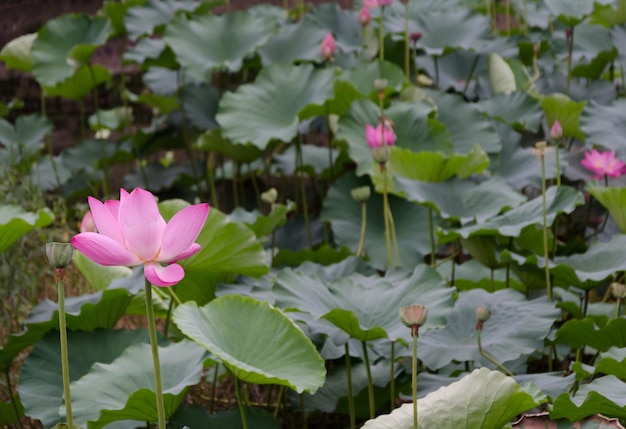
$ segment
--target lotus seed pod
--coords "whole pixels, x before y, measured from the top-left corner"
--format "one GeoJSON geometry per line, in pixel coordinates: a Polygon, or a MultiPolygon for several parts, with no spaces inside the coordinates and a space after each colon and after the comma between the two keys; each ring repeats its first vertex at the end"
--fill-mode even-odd
{"type": "Polygon", "coordinates": [[[71,262],[74,249],[72,245],[68,243],[51,242],[47,243],[45,248],[47,257],[51,265],[56,268],[64,268],[68,266],[71,262]]]}
{"type": "Polygon", "coordinates": [[[367,201],[370,197],[371,193],[371,190],[369,186],[365,186],[361,187],[358,187],[351,190],[351,195],[354,200],[358,202],[363,202],[367,201]]]}
{"type": "Polygon", "coordinates": [[[616,299],[622,299],[626,298],[626,287],[624,284],[616,283],[618,282],[613,282],[610,286],[612,296],[616,299]]]}
{"type": "Polygon", "coordinates": [[[480,306],[476,308],[476,316],[478,320],[478,321],[483,322],[487,321],[490,317],[491,316],[491,312],[487,307],[483,306],[480,306]]]}
{"type": "Polygon", "coordinates": [[[384,146],[373,148],[371,150],[372,156],[375,162],[379,164],[385,164],[388,160],[389,162],[390,154],[390,147],[386,145],[382,145],[384,146]]]}
{"type": "Polygon", "coordinates": [[[410,327],[421,327],[425,322],[427,318],[428,313],[428,309],[426,307],[419,305],[411,305],[407,306],[404,306],[399,309],[399,315],[402,322],[405,326],[410,327]]]}
{"type": "Polygon", "coordinates": [[[275,188],[271,188],[265,192],[261,194],[261,197],[262,201],[268,204],[274,204],[277,199],[278,193],[277,195],[277,191],[275,188]]]}

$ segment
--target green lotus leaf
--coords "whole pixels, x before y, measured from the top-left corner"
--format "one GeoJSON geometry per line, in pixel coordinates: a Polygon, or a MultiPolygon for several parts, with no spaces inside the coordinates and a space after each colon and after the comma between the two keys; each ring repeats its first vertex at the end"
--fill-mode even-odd
{"type": "MultiPolygon", "coordinates": [[[[158,32],[162,32],[163,25],[168,23],[180,11],[193,12],[202,4],[194,0],[148,0],[144,5],[133,7],[128,10],[124,17],[124,24],[131,40],[136,40],[145,35],[150,35],[158,32]]],[[[211,2],[215,4],[220,2],[211,2]]]]}
{"type": "Polygon", "coordinates": [[[202,150],[216,152],[241,163],[250,163],[262,157],[264,152],[256,146],[249,144],[233,144],[230,140],[223,137],[220,129],[217,128],[206,131],[200,136],[196,142],[196,147],[202,150]]]}
{"type": "Polygon", "coordinates": [[[352,337],[362,341],[369,341],[381,338],[388,338],[394,341],[410,338],[410,331],[401,324],[398,313],[401,306],[417,304],[426,306],[429,311],[427,320],[422,328],[426,330],[442,326],[452,304],[452,290],[435,270],[421,263],[413,270],[397,270],[382,279],[379,275],[365,276],[357,273],[326,281],[318,275],[311,275],[300,272],[296,269],[285,269],[278,274],[272,290],[277,306],[309,313],[314,317],[327,319],[352,337]]]}
{"type": "Polygon", "coordinates": [[[46,135],[52,131],[53,126],[48,118],[36,114],[20,115],[16,120],[14,126],[4,119],[0,117],[0,140],[8,154],[8,158],[12,165],[30,160],[35,155],[40,153],[43,146],[43,141],[46,135]]]}
{"type": "MultiPolygon", "coordinates": [[[[620,25],[616,25],[611,28],[611,36],[613,44],[618,52],[618,56],[619,60],[623,63],[626,58],[626,25],[622,24],[620,25]]],[[[624,8],[620,7],[623,12],[624,8]]],[[[0,57],[1,59],[1,52],[0,57]]]]}
{"type": "Polygon", "coordinates": [[[55,86],[50,86],[44,87],[45,94],[49,96],[59,96],[68,98],[74,100],[81,100],[91,92],[99,85],[110,81],[112,77],[110,70],[104,66],[98,65],[91,66],[84,64],[77,68],[74,74],[55,86]]]}
{"type": "MultiPolygon", "coordinates": [[[[201,250],[193,256],[179,262],[185,270],[185,277],[174,287],[177,294],[182,301],[193,300],[201,304],[208,302],[213,298],[217,281],[221,281],[233,275],[245,275],[253,277],[258,277],[268,272],[264,250],[253,232],[246,226],[240,223],[230,221],[227,216],[212,207],[208,219],[196,242],[202,246],[201,250]]],[[[158,204],[162,214],[167,221],[177,212],[189,205],[183,200],[168,200],[158,204]]]]}
{"type": "Polygon", "coordinates": [[[404,75],[402,69],[395,64],[387,61],[376,60],[359,65],[342,73],[339,79],[350,83],[360,94],[370,97],[373,101],[377,101],[378,91],[374,86],[375,79],[387,79],[387,85],[385,92],[388,96],[393,92],[399,92],[402,88],[404,81],[404,75]]]}
{"type": "Polygon", "coordinates": [[[600,354],[595,364],[595,373],[601,374],[614,375],[623,381],[626,380],[626,348],[611,347],[607,352],[600,354]]]}
{"type": "Polygon", "coordinates": [[[132,110],[123,106],[107,109],[101,109],[100,111],[89,116],[88,121],[91,129],[95,131],[102,129],[115,130],[120,131],[122,130],[132,123],[133,118],[132,115],[132,110]]]}
{"type": "Polygon", "coordinates": [[[604,71],[609,63],[616,59],[617,55],[617,50],[612,45],[611,34],[609,28],[597,25],[592,25],[584,22],[576,27],[574,34],[574,45],[572,55],[572,59],[574,63],[572,70],[572,76],[593,79],[598,79],[604,71]]]}
{"type": "Polygon", "coordinates": [[[217,112],[220,95],[219,90],[213,86],[209,85],[202,85],[190,84],[184,86],[182,95],[184,102],[184,106],[187,117],[191,123],[200,129],[207,130],[218,128],[218,125],[215,119],[215,115],[217,112]]]}
{"type": "Polygon", "coordinates": [[[183,15],[177,15],[168,25],[163,39],[174,51],[181,65],[190,76],[200,82],[210,83],[214,71],[224,69],[233,72],[239,71],[245,58],[254,53],[256,49],[266,43],[271,37],[277,22],[269,16],[257,16],[245,11],[238,11],[229,14],[196,16],[190,19],[183,15]]]}
{"type": "MultiPolygon", "coordinates": [[[[395,146],[401,148],[410,149],[415,152],[426,151],[438,151],[448,154],[455,152],[465,153],[462,148],[453,145],[450,134],[444,125],[435,119],[429,118],[430,109],[410,103],[396,103],[383,113],[394,122],[397,139],[395,146]]],[[[357,163],[357,175],[371,174],[375,166],[372,159],[371,151],[367,143],[365,135],[365,124],[377,125],[379,121],[380,108],[367,98],[354,101],[347,115],[339,120],[339,130],[335,139],[347,142],[350,158],[357,163]]]]}
{"type": "Polygon", "coordinates": [[[35,212],[27,212],[20,207],[15,205],[0,205],[0,253],[5,252],[10,246],[27,233],[37,228],[41,228],[50,225],[54,219],[54,215],[50,209],[46,208],[39,209],[35,212]]]}
{"type": "Polygon", "coordinates": [[[332,32],[335,37],[338,51],[348,53],[358,53],[362,47],[361,30],[361,25],[358,20],[356,11],[342,8],[338,3],[321,3],[305,16],[305,20],[309,21],[328,32],[332,32]]]}
{"type": "Polygon", "coordinates": [[[557,119],[560,123],[563,130],[563,136],[568,137],[573,137],[580,140],[585,140],[585,135],[580,127],[581,114],[586,105],[586,101],[576,102],[572,100],[564,94],[555,93],[544,97],[541,101],[541,105],[544,110],[545,116],[548,123],[554,123],[557,119]]]}
{"type": "Polygon", "coordinates": [[[460,293],[454,309],[448,314],[446,326],[442,329],[425,332],[419,339],[420,358],[429,368],[436,369],[441,368],[453,361],[474,361],[486,366],[490,365],[479,352],[477,343],[476,326],[476,307],[484,306],[490,309],[491,317],[485,322],[481,337],[483,349],[499,362],[505,362],[529,355],[542,348],[544,339],[550,332],[552,324],[560,312],[551,302],[544,297],[529,301],[520,293],[507,288],[490,294],[484,290],[476,289],[460,293]]]}
{"type": "MultiPolygon", "coordinates": [[[[324,201],[320,218],[324,221],[330,221],[334,235],[335,242],[340,246],[345,246],[356,252],[360,240],[362,211],[361,205],[350,198],[350,191],[356,187],[371,186],[368,178],[357,178],[350,174],[346,174],[335,182],[328,192],[324,201]]],[[[400,266],[411,267],[423,261],[423,255],[430,253],[428,221],[429,217],[428,209],[391,195],[389,201],[397,236],[400,258],[400,266]]],[[[388,267],[385,239],[385,234],[382,195],[372,192],[371,196],[366,203],[366,227],[363,251],[367,256],[369,263],[374,267],[382,270],[388,267]]]]}
{"type": "Polygon", "coordinates": [[[566,25],[569,26],[574,26],[580,23],[584,18],[592,13],[594,9],[594,4],[598,0],[544,0],[544,2],[551,14],[566,25]]]}
{"type": "Polygon", "coordinates": [[[289,22],[281,25],[279,32],[273,37],[263,46],[259,48],[258,53],[262,61],[265,66],[281,63],[291,63],[304,60],[312,61],[321,60],[320,51],[320,43],[329,31],[315,24],[312,20],[306,18],[294,23],[289,22]]]}
{"type": "Polygon", "coordinates": [[[556,344],[566,344],[575,349],[585,346],[589,346],[597,350],[604,352],[608,350],[612,347],[617,347],[621,348],[626,347],[626,319],[622,318],[611,320],[607,317],[588,317],[582,320],[572,319],[563,324],[557,331],[555,337],[556,344]]]}
{"type": "Polygon", "coordinates": [[[124,61],[137,63],[144,69],[154,66],[160,66],[165,67],[165,60],[173,62],[170,66],[176,67],[177,64],[172,52],[172,58],[168,58],[167,51],[167,45],[163,39],[154,39],[146,37],[142,37],[138,42],[131,46],[124,52],[123,57],[124,61]]]}
{"type": "Polygon", "coordinates": [[[18,396],[14,395],[17,402],[17,415],[14,406],[11,402],[5,402],[0,400],[0,425],[4,425],[8,426],[13,424],[19,421],[24,414],[24,410],[20,400],[18,396]]]}
{"type": "Polygon", "coordinates": [[[222,127],[222,135],[236,143],[251,143],[263,150],[273,138],[287,142],[297,135],[299,120],[325,113],[323,103],[333,98],[334,71],[330,69],[316,69],[311,65],[292,66],[285,64],[277,64],[263,68],[254,83],[240,86],[236,91],[224,94],[220,102],[216,120],[222,127]]]}
{"type": "MultiPolygon", "coordinates": [[[[418,401],[418,427],[448,429],[467,428],[500,429],[516,416],[537,406],[542,402],[534,397],[512,379],[499,372],[482,368],[476,370],[460,380],[429,394],[418,401]]],[[[362,429],[413,429],[413,404],[405,404],[388,414],[366,422],[362,429]]]]}
{"type": "Polygon", "coordinates": [[[143,5],[146,0],[126,0],[122,2],[118,2],[114,0],[104,0],[101,11],[103,15],[109,18],[113,30],[112,35],[116,37],[120,37],[126,35],[126,28],[124,24],[124,19],[127,13],[130,8],[143,5]]]}
{"type": "Polygon", "coordinates": [[[288,386],[300,393],[306,391],[313,393],[323,385],[326,371],[323,360],[311,342],[293,322],[277,309],[266,303],[247,297],[230,295],[217,298],[208,304],[200,308],[193,302],[186,303],[176,308],[172,319],[183,333],[221,359],[224,365],[239,379],[245,382],[261,384],[276,384],[288,386]]]}
{"type": "Polygon", "coordinates": [[[552,419],[564,418],[573,421],[577,421],[594,414],[599,414],[613,416],[622,419],[626,418],[626,396],[624,388],[624,382],[612,375],[608,375],[596,379],[587,384],[582,384],[574,396],[565,392],[555,399],[550,415],[552,419]]]}
{"type": "Polygon", "coordinates": [[[307,261],[324,265],[329,265],[338,263],[353,255],[352,251],[346,247],[339,249],[334,248],[326,244],[323,244],[315,249],[303,248],[296,251],[292,251],[288,249],[281,249],[275,254],[272,262],[274,267],[297,266],[307,261]]]}
{"type": "Polygon", "coordinates": [[[599,104],[593,101],[584,107],[580,120],[580,125],[581,129],[586,135],[586,140],[589,145],[600,145],[616,152],[617,158],[626,158],[626,149],[622,143],[622,139],[626,132],[626,114],[623,112],[626,107],[626,100],[617,99],[606,104],[599,104]]]}
{"type": "Polygon", "coordinates": [[[516,130],[527,130],[533,132],[538,132],[541,123],[543,112],[539,103],[525,92],[518,91],[508,94],[497,94],[477,104],[477,108],[485,113],[489,116],[495,119],[511,125],[516,130]]]}
{"type": "MultiPolygon", "coordinates": [[[[171,418],[169,422],[170,427],[181,428],[185,427],[211,429],[242,429],[241,412],[238,410],[221,410],[211,413],[204,405],[194,404],[189,406],[181,406],[171,418]]],[[[256,429],[281,429],[281,424],[272,414],[262,409],[249,407],[245,406],[245,411],[249,426],[256,429]]]]}
{"type": "MultiPolygon", "coordinates": [[[[457,237],[467,238],[474,235],[494,235],[498,234],[509,237],[516,237],[520,235],[523,228],[530,225],[543,223],[542,197],[537,197],[505,213],[482,222],[460,228],[442,232],[442,237],[449,239],[457,237]]],[[[570,213],[579,205],[584,204],[584,199],[581,193],[573,188],[565,186],[551,187],[546,191],[546,216],[548,225],[552,224],[558,213],[570,213]]]]}
{"type": "MultiPolygon", "coordinates": [[[[63,397],[63,384],[62,375],[59,369],[61,365],[61,354],[58,330],[50,332],[35,344],[35,346],[25,361],[20,371],[20,383],[18,388],[27,414],[31,417],[41,420],[45,427],[50,427],[66,419],[59,412],[65,412],[63,397]]],[[[143,330],[132,331],[99,329],[91,332],[68,331],[68,340],[69,372],[71,381],[78,380],[89,372],[92,365],[97,362],[106,364],[112,362],[130,346],[138,342],[148,342],[147,331],[143,330]]],[[[92,389],[87,395],[92,397],[103,396],[94,391],[92,385],[92,389]]],[[[73,405],[78,397],[72,393],[73,405]]]]}
{"type": "Polygon", "coordinates": [[[0,60],[3,61],[8,69],[15,69],[27,72],[32,71],[32,58],[31,51],[33,43],[37,37],[37,33],[28,33],[20,36],[12,40],[5,45],[0,52],[0,60]]]}
{"type": "Polygon", "coordinates": [[[517,192],[501,179],[496,178],[477,184],[471,181],[456,179],[438,183],[431,183],[424,181],[410,180],[398,176],[394,185],[396,193],[402,195],[408,200],[424,205],[433,209],[444,219],[465,224],[475,221],[480,223],[499,214],[504,210],[517,207],[526,201],[525,197],[517,192]]]}
{"type": "Polygon", "coordinates": [[[525,414],[516,422],[514,427],[517,429],[531,429],[549,427],[554,424],[557,429],[589,429],[612,428],[623,428],[618,418],[609,418],[602,415],[594,415],[579,421],[572,422],[561,419],[556,421],[551,419],[548,412],[540,412],[542,413],[525,414]]]}
{"type": "Polygon", "coordinates": [[[77,267],[88,283],[94,290],[98,291],[106,289],[112,281],[117,278],[128,277],[132,274],[132,270],[128,267],[116,266],[104,266],[96,263],[91,260],[78,251],[74,251],[72,259],[73,265],[77,267]]]}
{"type": "Polygon", "coordinates": [[[249,228],[253,230],[258,239],[269,236],[277,227],[284,225],[287,219],[287,215],[295,210],[295,204],[289,201],[288,205],[280,204],[273,204],[271,212],[267,215],[263,215],[257,211],[249,212],[239,206],[228,216],[232,221],[245,223],[249,228]]]}
{"type": "Polygon", "coordinates": [[[450,133],[455,152],[462,154],[470,153],[477,144],[487,153],[496,153],[500,152],[502,145],[500,138],[490,120],[482,115],[467,103],[463,102],[459,95],[451,94],[435,91],[429,91],[429,94],[433,99],[437,107],[437,120],[444,124],[450,133]]]}
{"type": "MultiPolygon", "coordinates": [[[[122,420],[157,421],[156,401],[154,391],[154,377],[151,362],[151,346],[146,343],[137,343],[126,348],[124,352],[110,362],[100,362],[93,364],[85,375],[71,383],[73,414],[76,422],[95,429],[100,429],[110,423],[122,420]],[[94,391],[94,386],[98,386],[98,392],[94,391]],[[107,392],[106,396],[99,392],[107,392]]],[[[165,346],[159,346],[159,354],[166,419],[171,417],[179,407],[189,387],[198,383],[202,375],[203,363],[206,357],[206,351],[191,341],[185,340],[165,346]]]]}
{"type": "Polygon", "coordinates": [[[109,33],[111,29],[108,19],[104,17],[94,17],[78,14],[69,14],[50,20],[39,30],[38,35],[32,46],[32,51],[33,74],[39,83],[44,87],[54,87],[74,75],[78,67],[87,64],[95,50],[106,42],[109,33]]]}

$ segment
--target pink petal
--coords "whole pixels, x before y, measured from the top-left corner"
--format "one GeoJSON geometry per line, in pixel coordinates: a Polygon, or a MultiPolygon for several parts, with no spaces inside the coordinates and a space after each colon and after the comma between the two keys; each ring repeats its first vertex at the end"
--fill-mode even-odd
{"type": "Polygon", "coordinates": [[[92,197],[88,197],[88,200],[91,212],[93,216],[93,221],[99,233],[111,238],[121,244],[123,244],[123,240],[118,223],[117,218],[113,216],[113,213],[100,201],[92,197]]]}
{"type": "Polygon", "coordinates": [[[161,241],[166,224],[159,212],[156,201],[151,193],[140,188],[136,188],[131,194],[126,197],[122,194],[119,210],[119,226],[127,248],[145,261],[152,261],[157,255],[161,246],[161,241]]]}
{"type": "Polygon", "coordinates": [[[104,202],[105,207],[112,213],[113,217],[117,220],[119,215],[119,211],[120,201],[118,200],[108,200],[104,202]]]}
{"type": "Polygon", "coordinates": [[[144,274],[147,280],[152,284],[156,286],[165,287],[175,285],[181,280],[182,280],[185,274],[183,268],[177,264],[172,264],[164,267],[157,263],[146,263],[144,266],[144,274]]]}
{"type": "Polygon", "coordinates": [[[380,141],[376,133],[376,129],[371,125],[367,123],[365,129],[366,139],[369,147],[372,148],[380,147],[381,146],[380,141]]]}
{"type": "Polygon", "coordinates": [[[163,235],[161,246],[161,251],[158,258],[159,261],[165,262],[182,259],[181,254],[187,253],[196,240],[206,221],[209,212],[209,208],[208,204],[197,204],[185,208],[173,216],[165,228],[163,235]]]}
{"type": "Polygon", "coordinates": [[[172,259],[166,262],[170,263],[174,263],[180,260],[182,260],[190,257],[197,253],[197,252],[201,250],[201,245],[197,244],[198,243],[193,243],[191,247],[188,249],[179,254],[173,259],[172,259]]]}
{"type": "Polygon", "coordinates": [[[132,266],[139,265],[143,262],[131,252],[126,249],[123,245],[111,238],[101,234],[90,232],[76,234],[72,239],[71,243],[74,247],[90,259],[99,264],[107,266],[132,266]]]}

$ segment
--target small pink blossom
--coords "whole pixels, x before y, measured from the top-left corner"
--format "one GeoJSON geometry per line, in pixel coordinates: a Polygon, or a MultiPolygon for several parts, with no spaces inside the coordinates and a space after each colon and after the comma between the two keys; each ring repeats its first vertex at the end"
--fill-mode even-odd
{"type": "Polygon", "coordinates": [[[93,214],[92,216],[91,211],[87,211],[83,217],[80,224],[80,232],[97,232],[97,231],[93,218],[93,214]]]}
{"type": "Polygon", "coordinates": [[[327,33],[322,42],[320,48],[321,56],[323,61],[332,61],[336,50],[335,40],[332,33],[327,33]]]}
{"type": "Polygon", "coordinates": [[[143,265],[146,278],[152,284],[158,286],[172,286],[184,278],[184,270],[176,261],[192,256],[200,250],[200,245],[195,242],[206,221],[209,211],[209,204],[196,204],[185,208],[176,214],[166,223],[160,213],[153,195],[148,191],[138,188],[129,193],[125,189],[120,189],[120,200],[109,200],[103,203],[93,197],[89,197],[89,204],[94,223],[98,232],[82,232],[72,237],[71,244],[91,260],[104,266],[132,266],[143,265]]]}
{"type": "Polygon", "coordinates": [[[618,177],[626,173],[626,166],[623,161],[616,159],[614,151],[597,152],[594,148],[590,152],[586,152],[584,159],[581,160],[581,165],[587,169],[595,173],[592,179],[599,179],[606,175],[613,178],[618,177]]]}
{"type": "Polygon", "coordinates": [[[364,0],[363,2],[363,6],[368,8],[370,9],[375,8],[379,6],[378,0],[364,0]]]}
{"type": "Polygon", "coordinates": [[[366,124],[366,138],[368,145],[371,149],[379,148],[385,146],[393,146],[396,140],[396,136],[392,128],[385,126],[380,122],[376,128],[369,124],[366,124]]]}
{"type": "Polygon", "coordinates": [[[358,15],[358,19],[360,23],[364,26],[369,24],[371,21],[371,17],[370,8],[366,5],[364,5],[360,11],[358,15]]]}
{"type": "Polygon", "coordinates": [[[563,135],[563,130],[561,125],[559,121],[557,120],[556,119],[552,126],[550,132],[550,137],[555,140],[560,139],[563,135]]]}

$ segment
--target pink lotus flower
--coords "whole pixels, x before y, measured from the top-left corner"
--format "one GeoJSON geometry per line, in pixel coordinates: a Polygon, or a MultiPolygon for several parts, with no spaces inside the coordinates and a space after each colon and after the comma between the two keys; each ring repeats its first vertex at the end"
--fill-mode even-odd
{"type": "Polygon", "coordinates": [[[560,139],[563,135],[563,130],[561,125],[559,121],[557,120],[556,119],[552,126],[550,132],[550,137],[555,140],[560,139]]]}
{"type": "Polygon", "coordinates": [[[388,146],[393,146],[396,140],[396,136],[392,128],[385,126],[380,122],[376,128],[369,124],[366,125],[366,139],[368,144],[371,149],[382,147],[383,145],[388,146]]]}
{"type": "Polygon", "coordinates": [[[321,56],[323,61],[332,61],[335,53],[336,48],[335,39],[330,31],[324,38],[321,44],[320,48],[321,56]]]}
{"type": "Polygon", "coordinates": [[[93,214],[92,216],[91,211],[87,211],[85,215],[83,217],[80,224],[80,232],[97,232],[97,231],[93,218],[93,214]]]}
{"type": "Polygon", "coordinates": [[[208,204],[198,204],[187,207],[175,214],[167,224],[159,212],[153,195],[148,191],[138,188],[129,193],[123,189],[120,190],[120,200],[109,200],[103,203],[93,197],[89,197],[89,204],[97,232],[82,232],[72,238],[71,244],[93,261],[106,266],[132,266],[143,265],[146,278],[152,284],[158,286],[171,286],[179,282],[184,276],[184,270],[176,261],[192,256],[200,250],[200,245],[195,242],[207,218],[209,210],[208,204]]]}
{"type": "Polygon", "coordinates": [[[360,23],[364,26],[369,24],[371,21],[371,17],[370,8],[366,5],[364,5],[360,11],[358,15],[358,19],[360,23]]]}
{"type": "Polygon", "coordinates": [[[592,179],[599,179],[606,175],[613,178],[618,177],[626,173],[626,166],[623,161],[616,159],[614,151],[599,152],[592,148],[591,152],[585,152],[585,158],[581,160],[581,165],[587,169],[595,173],[592,179]]]}
{"type": "Polygon", "coordinates": [[[363,3],[363,7],[365,7],[370,8],[368,9],[374,8],[379,6],[378,0],[364,0],[363,3]]]}

